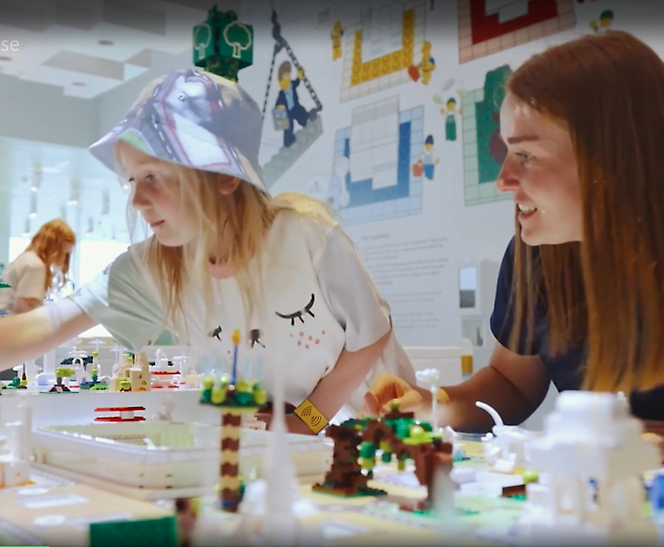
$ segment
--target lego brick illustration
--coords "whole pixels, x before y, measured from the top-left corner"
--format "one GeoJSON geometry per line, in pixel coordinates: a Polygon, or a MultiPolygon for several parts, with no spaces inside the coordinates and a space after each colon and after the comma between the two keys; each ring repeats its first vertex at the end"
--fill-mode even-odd
{"type": "Polygon", "coordinates": [[[412,71],[416,69],[426,84],[435,65],[431,56],[430,46],[425,48],[425,0],[387,0],[378,4],[369,0],[360,0],[360,21],[346,27],[343,33],[343,44],[342,48],[343,66],[340,101],[345,102],[406,82],[413,81],[412,71]]]}
{"type": "Polygon", "coordinates": [[[576,24],[573,0],[458,0],[459,48],[459,62],[463,63],[556,33],[573,28],[576,24]]]}
{"type": "Polygon", "coordinates": [[[399,96],[393,96],[353,110],[351,126],[337,130],[333,158],[333,171],[330,179],[328,205],[337,210],[346,224],[359,223],[421,213],[423,172],[412,169],[425,154],[423,128],[423,106],[399,111],[399,96]]]}
{"type": "Polygon", "coordinates": [[[462,118],[462,127],[464,166],[464,193],[466,206],[488,203],[511,198],[511,194],[499,192],[495,183],[506,153],[506,148],[500,137],[499,111],[504,95],[504,85],[507,77],[511,74],[512,70],[507,64],[486,74],[484,87],[467,92],[463,97],[462,118]]]}

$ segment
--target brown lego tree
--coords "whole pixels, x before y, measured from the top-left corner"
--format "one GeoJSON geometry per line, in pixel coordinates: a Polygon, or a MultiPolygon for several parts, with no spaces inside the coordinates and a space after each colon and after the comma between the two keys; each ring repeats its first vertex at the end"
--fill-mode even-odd
{"type": "Polygon", "coordinates": [[[431,425],[415,421],[413,413],[401,413],[395,407],[392,412],[381,418],[370,418],[359,420],[349,420],[338,426],[330,426],[327,430],[327,435],[335,441],[332,465],[323,482],[313,486],[313,490],[346,496],[361,495],[383,495],[385,491],[369,487],[368,482],[372,477],[376,450],[381,449],[383,462],[390,462],[395,455],[399,463],[405,463],[405,459],[412,459],[415,464],[415,474],[419,481],[427,490],[427,497],[414,504],[399,506],[404,510],[430,511],[433,506],[433,484],[436,470],[441,469],[447,474],[451,471],[453,463],[451,443],[442,442],[441,438],[431,434],[431,425]],[[368,471],[365,475],[363,468],[368,471]]]}

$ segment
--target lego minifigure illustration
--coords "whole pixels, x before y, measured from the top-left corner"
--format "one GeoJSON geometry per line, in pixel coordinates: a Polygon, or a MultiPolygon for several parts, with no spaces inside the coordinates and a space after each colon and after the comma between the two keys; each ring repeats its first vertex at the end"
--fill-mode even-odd
{"type": "Polygon", "coordinates": [[[433,180],[435,171],[435,165],[439,163],[439,158],[434,148],[434,140],[433,135],[428,135],[425,140],[424,149],[423,160],[422,164],[424,175],[428,180],[433,180]]]}
{"type": "Polygon", "coordinates": [[[288,121],[288,125],[284,131],[284,139],[283,143],[284,147],[288,148],[295,142],[294,129],[294,122],[296,121],[303,127],[307,126],[308,118],[308,114],[305,108],[300,104],[297,89],[304,76],[304,71],[301,67],[298,71],[296,79],[291,80],[291,62],[285,61],[279,66],[278,73],[278,77],[280,89],[276,103],[275,108],[286,110],[288,121]]]}
{"type": "Polygon", "coordinates": [[[456,110],[456,99],[450,98],[447,102],[445,108],[441,108],[441,113],[446,115],[445,129],[446,133],[446,140],[451,141],[455,141],[457,137],[456,113],[462,114],[462,109],[456,110]]]}
{"type": "Polygon", "coordinates": [[[596,20],[591,21],[590,26],[594,31],[596,33],[601,33],[609,30],[613,20],[614,16],[614,12],[611,10],[605,10],[600,14],[599,21],[599,25],[596,20]]]}
{"type": "Polygon", "coordinates": [[[426,85],[430,82],[432,74],[436,67],[434,58],[431,55],[431,42],[425,41],[422,47],[422,60],[420,65],[420,69],[422,76],[422,84],[426,85]]]}
{"type": "Polygon", "coordinates": [[[336,60],[340,58],[342,54],[342,44],[341,40],[344,32],[344,28],[342,27],[341,22],[337,20],[334,24],[331,32],[332,46],[332,61],[336,60]]]}
{"type": "Polygon", "coordinates": [[[431,79],[432,73],[436,67],[435,61],[431,54],[431,42],[425,41],[422,46],[422,59],[420,63],[416,65],[411,65],[408,69],[408,73],[412,80],[416,82],[421,79],[423,85],[428,85],[431,79]]]}

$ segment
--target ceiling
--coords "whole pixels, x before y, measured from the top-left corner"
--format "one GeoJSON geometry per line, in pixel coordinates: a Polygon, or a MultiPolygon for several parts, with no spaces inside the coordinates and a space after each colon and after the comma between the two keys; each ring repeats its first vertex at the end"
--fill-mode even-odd
{"type": "MultiPolygon", "coordinates": [[[[211,0],[0,0],[0,73],[28,81],[59,86],[67,96],[90,99],[102,94],[147,71],[150,67],[151,51],[161,51],[172,54],[178,54],[192,48],[193,27],[206,19],[207,11],[215,2],[211,0]]],[[[216,2],[220,10],[234,9],[239,12],[240,0],[216,2]]]]}
{"type": "Polygon", "coordinates": [[[32,235],[44,222],[57,217],[64,218],[80,234],[86,239],[128,241],[126,225],[126,205],[129,194],[115,175],[100,163],[85,149],[0,137],[0,199],[10,202],[10,236],[19,237],[26,233],[32,235]]]}

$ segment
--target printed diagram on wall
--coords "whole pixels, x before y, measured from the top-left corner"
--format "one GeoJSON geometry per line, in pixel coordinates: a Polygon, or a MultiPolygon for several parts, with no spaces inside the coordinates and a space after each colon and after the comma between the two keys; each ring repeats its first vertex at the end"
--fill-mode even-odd
{"type": "Polygon", "coordinates": [[[422,83],[428,83],[435,66],[431,52],[430,44],[426,47],[425,34],[425,0],[359,0],[360,10],[360,21],[347,27],[343,32],[343,66],[340,101],[344,102],[354,99],[416,79],[421,79],[422,83]]]}
{"type": "Polygon", "coordinates": [[[412,168],[425,154],[423,134],[423,118],[424,108],[420,106],[403,111],[399,110],[399,96],[394,96],[352,110],[350,127],[340,129],[336,132],[333,156],[333,171],[330,179],[328,204],[337,211],[346,225],[418,214],[422,211],[422,172],[417,176],[412,168]]]}
{"type": "Polygon", "coordinates": [[[272,10],[272,35],[275,40],[272,59],[266,87],[263,108],[264,125],[271,118],[274,130],[281,134],[281,144],[277,152],[262,168],[264,181],[269,189],[304,153],[323,132],[322,120],[319,114],[323,106],[289,44],[282,35],[276,12],[272,10]],[[307,93],[314,106],[308,110],[303,104],[303,98],[307,93]],[[277,88],[276,98],[270,95],[273,75],[275,77],[277,88]],[[265,115],[269,106],[272,114],[265,115]]]}
{"type": "Polygon", "coordinates": [[[505,145],[500,137],[500,129],[499,112],[504,96],[505,81],[513,71],[507,64],[487,73],[484,87],[467,92],[463,98],[463,148],[464,164],[465,206],[471,206],[513,198],[510,194],[498,191],[495,183],[507,151],[505,145]]]}
{"type": "Polygon", "coordinates": [[[573,28],[576,24],[573,0],[458,0],[459,36],[459,62],[463,63],[559,32],[573,28]]]}
{"type": "Polygon", "coordinates": [[[611,25],[613,21],[614,17],[614,12],[611,10],[606,10],[601,13],[599,17],[599,21],[595,20],[591,21],[590,28],[596,33],[602,33],[607,31],[611,29],[611,25]]]}

